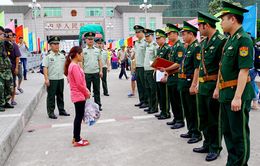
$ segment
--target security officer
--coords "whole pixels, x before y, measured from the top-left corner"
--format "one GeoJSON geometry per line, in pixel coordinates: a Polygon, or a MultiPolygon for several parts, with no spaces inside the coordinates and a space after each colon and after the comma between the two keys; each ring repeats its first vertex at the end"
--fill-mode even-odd
{"type": "Polygon", "coordinates": [[[139,40],[135,41],[134,48],[135,52],[136,64],[136,77],[137,87],[139,98],[140,103],[134,105],[140,108],[144,108],[148,107],[147,93],[145,90],[144,71],[144,61],[146,44],[143,31],[144,31],[144,27],[143,27],[139,25],[136,25],[132,28],[135,30],[136,36],[138,39],[139,40]]]}
{"type": "Polygon", "coordinates": [[[8,57],[13,48],[12,44],[5,38],[4,28],[1,25],[0,28],[0,112],[4,112],[5,110],[5,108],[13,108],[13,106],[12,106],[8,103],[11,98],[13,87],[13,79],[11,67],[12,67],[10,59],[8,57]]]}
{"type": "Polygon", "coordinates": [[[145,109],[144,112],[145,110],[148,114],[152,114],[158,112],[158,106],[157,91],[156,82],[154,78],[154,70],[151,66],[151,64],[157,56],[157,50],[158,46],[153,40],[154,35],[154,31],[149,29],[145,29],[144,31],[145,35],[145,38],[147,42],[145,51],[144,68],[144,74],[145,86],[146,90],[148,93],[148,100],[149,108],[145,109]]]}
{"type": "Polygon", "coordinates": [[[64,71],[65,57],[59,50],[59,48],[60,38],[56,36],[49,38],[48,42],[50,46],[51,50],[44,58],[43,60],[43,64],[44,70],[43,69],[44,74],[45,84],[47,88],[47,111],[49,118],[53,119],[57,119],[57,117],[54,113],[55,107],[55,97],[56,97],[58,109],[59,109],[59,115],[62,116],[71,116],[64,109],[64,97],[63,93],[64,89],[64,71]]]}
{"type": "Polygon", "coordinates": [[[102,38],[98,38],[94,41],[96,42],[97,46],[101,51],[102,62],[103,68],[102,67],[103,77],[101,79],[102,83],[103,91],[104,96],[109,96],[108,92],[107,81],[107,72],[110,72],[110,61],[109,59],[107,50],[104,49],[104,40],[102,38]]]}
{"type": "MultiPolygon", "coordinates": [[[[252,85],[250,84],[249,69],[253,67],[253,43],[249,35],[244,30],[242,26],[244,12],[245,14],[248,10],[223,1],[223,9],[220,17],[222,20],[221,25],[224,32],[230,34],[230,35],[223,49],[223,54],[221,59],[219,77],[219,98],[221,110],[222,126],[223,133],[228,153],[227,165],[229,166],[233,165],[246,166],[250,155],[249,124],[248,126],[249,118],[249,113],[252,99],[254,98],[254,91],[252,85]]],[[[218,97],[217,89],[213,97],[218,97]]]]}
{"type": "MultiPolygon", "coordinates": [[[[164,69],[162,68],[159,70],[165,73],[165,75],[161,80],[160,82],[157,82],[157,86],[158,88],[157,92],[159,93],[160,99],[159,98],[161,113],[156,115],[155,115],[159,120],[168,119],[172,116],[170,116],[169,107],[169,101],[167,83],[167,75],[164,69]]],[[[166,39],[167,35],[164,30],[158,29],[155,31],[156,35],[156,41],[159,46],[159,47],[157,50],[157,57],[163,58],[167,60],[169,60],[170,55],[171,53],[171,49],[166,42],[166,39]]],[[[160,72],[159,71],[155,71],[158,72],[160,72]]]]}
{"type": "Polygon", "coordinates": [[[178,129],[184,127],[184,119],[183,112],[180,99],[180,92],[179,92],[177,87],[178,83],[178,70],[182,60],[185,50],[184,46],[183,45],[179,39],[178,36],[181,29],[176,26],[172,24],[168,23],[167,25],[166,23],[166,31],[168,38],[168,40],[172,42],[174,44],[171,48],[171,54],[169,58],[170,61],[174,62],[174,64],[165,70],[169,73],[173,73],[168,76],[168,79],[167,84],[168,88],[169,100],[171,104],[171,107],[174,118],[172,122],[167,122],[167,125],[172,125],[170,129],[178,129]],[[172,70],[176,70],[177,69],[177,73],[175,72],[171,72],[172,70]]]}
{"type": "Polygon", "coordinates": [[[94,100],[99,106],[99,110],[102,111],[101,105],[100,92],[100,78],[102,78],[103,77],[102,64],[101,50],[95,47],[94,46],[94,41],[95,33],[93,32],[88,32],[84,34],[84,35],[86,43],[86,46],[83,50],[84,57],[83,64],[83,69],[84,69],[87,86],[88,89],[91,90],[91,82],[93,85],[94,100]]]}
{"type": "Polygon", "coordinates": [[[219,104],[218,100],[213,98],[213,93],[215,89],[218,76],[219,64],[221,57],[221,53],[226,40],[225,37],[216,30],[216,24],[219,20],[215,17],[207,13],[198,12],[198,24],[200,33],[206,38],[201,42],[201,60],[199,73],[197,73],[199,76],[198,102],[200,126],[200,130],[203,132],[204,138],[203,146],[199,148],[194,148],[193,151],[199,153],[209,153],[206,157],[206,161],[211,161],[216,160],[222,148],[221,145],[221,141],[220,119],[219,104]]]}
{"type": "Polygon", "coordinates": [[[195,76],[197,76],[196,74],[199,70],[199,66],[201,57],[200,52],[200,46],[196,38],[197,33],[198,29],[187,22],[185,20],[184,23],[182,34],[183,39],[185,43],[189,43],[187,48],[181,64],[180,67],[179,76],[178,74],[179,79],[178,88],[180,92],[181,100],[185,115],[187,124],[188,132],[188,133],[179,135],[183,138],[190,138],[188,141],[189,144],[196,143],[202,140],[201,135],[201,134],[199,130],[199,126],[196,99],[195,89],[197,86],[198,77],[193,77],[195,72],[195,76]]]}

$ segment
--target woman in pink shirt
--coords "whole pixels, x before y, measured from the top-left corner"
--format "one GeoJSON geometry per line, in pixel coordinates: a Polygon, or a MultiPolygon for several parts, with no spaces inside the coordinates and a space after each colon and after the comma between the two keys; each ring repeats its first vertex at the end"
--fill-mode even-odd
{"type": "Polygon", "coordinates": [[[70,85],[71,99],[75,106],[75,114],[74,125],[73,134],[74,134],[72,143],[75,147],[88,145],[89,143],[88,141],[83,139],[80,137],[81,125],[82,120],[84,115],[86,99],[90,98],[90,93],[86,86],[85,77],[83,70],[80,66],[79,63],[83,61],[83,52],[81,47],[75,46],[70,51],[66,59],[65,68],[64,73],[67,77],[70,85]]]}

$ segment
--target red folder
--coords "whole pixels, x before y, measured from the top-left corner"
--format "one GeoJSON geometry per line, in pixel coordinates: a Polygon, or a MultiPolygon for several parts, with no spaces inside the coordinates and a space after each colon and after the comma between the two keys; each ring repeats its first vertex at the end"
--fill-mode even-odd
{"type": "MultiPolygon", "coordinates": [[[[161,58],[158,57],[158,59],[157,57],[151,65],[151,67],[155,68],[156,69],[163,68],[167,68],[173,65],[174,63],[174,62],[161,58]]],[[[175,70],[168,71],[166,72],[170,75],[178,72],[179,69],[173,69],[175,70]]]]}

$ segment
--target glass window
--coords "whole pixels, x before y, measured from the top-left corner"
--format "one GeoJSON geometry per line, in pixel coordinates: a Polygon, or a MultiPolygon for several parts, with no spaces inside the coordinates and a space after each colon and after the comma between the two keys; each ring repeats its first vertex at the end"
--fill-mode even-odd
{"type": "Polygon", "coordinates": [[[145,27],[146,27],[146,21],[145,17],[140,17],[139,20],[139,25],[145,27]]]}
{"type": "Polygon", "coordinates": [[[156,28],[156,18],[155,17],[151,17],[150,20],[150,24],[149,22],[150,26],[150,29],[155,30],[156,28]]]}
{"type": "Polygon", "coordinates": [[[103,9],[100,7],[88,7],[87,9],[86,7],[85,15],[88,16],[102,16],[103,14],[103,9]]]}
{"type": "Polygon", "coordinates": [[[61,17],[62,15],[61,8],[57,8],[53,7],[49,8],[48,6],[48,8],[44,8],[44,16],[47,17],[61,17]]]}
{"type": "Polygon", "coordinates": [[[129,17],[128,23],[129,27],[129,31],[131,32],[135,30],[133,28],[135,25],[135,18],[133,17],[129,17]]]}
{"type": "Polygon", "coordinates": [[[112,7],[107,7],[106,10],[106,16],[113,17],[114,15],[114,8],[112,7]]]}

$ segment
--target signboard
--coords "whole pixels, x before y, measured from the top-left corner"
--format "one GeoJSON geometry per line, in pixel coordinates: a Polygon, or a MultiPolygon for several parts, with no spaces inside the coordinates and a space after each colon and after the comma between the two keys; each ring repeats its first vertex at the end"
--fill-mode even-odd
{"type": "Polygon", "coordinates": [[[45,26],[49,26],[51,30],[79,30],[81,26],[83,26],[89,24],[102,24],[99,22],[50,22],[45,24],[47,25],[45,26]]]}

